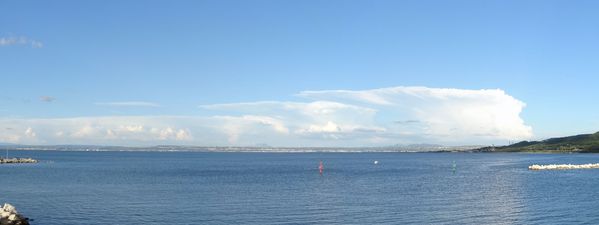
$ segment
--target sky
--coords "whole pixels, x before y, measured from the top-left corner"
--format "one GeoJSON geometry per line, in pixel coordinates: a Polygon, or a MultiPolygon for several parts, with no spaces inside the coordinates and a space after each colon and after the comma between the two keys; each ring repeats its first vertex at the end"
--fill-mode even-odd
{"type": "Polygon", "coordinates": [[[596,102],[599,80],[599,1],[433,1],[427,0],[409,1],[278,1],[60,1],[0,0],[0,143],[35,144],[88,144],[137,146],[170,144],[216,146],[246,146],[263,145],[296,147],[317,146],[383,146],[399,144],[431,143],[449,145],[492,144],[501,145],[523,140],[533,140],[599,131],[599,106],[596,102]]]}

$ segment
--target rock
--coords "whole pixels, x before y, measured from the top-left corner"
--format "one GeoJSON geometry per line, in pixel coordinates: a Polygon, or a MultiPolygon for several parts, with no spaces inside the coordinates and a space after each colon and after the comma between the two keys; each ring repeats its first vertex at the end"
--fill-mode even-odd
{"type": "Polygon", "coordinates": [[[557,170],[578,169],[599,169],[599,163],[594,163],[596,164],[581,164],[577,165],[569,164],[561,164],[541,165],[537,165],[537,164],[529,166],[529,170],[557,170]]]}
{"type": "Polygon", "coordinates": [[[5,203],[2,209],[3,209],[4,212],[15,213],[17,213],[15,207],[7,203],[5,203]]]}
{"type": "Polygon", "coordinates": [[[17,213],[17,211],[14,206],[11,205],[7,203],[5,203],[3,207],[0,210],[0,225],[29,225],[29,219],[17,213]]]}
{"type": "Polygon", "coordinates": [[[30,158],[1,158],[0,156],[0,164],[7,163],[37,163],[38,161],[34,159],[30,158]]]}

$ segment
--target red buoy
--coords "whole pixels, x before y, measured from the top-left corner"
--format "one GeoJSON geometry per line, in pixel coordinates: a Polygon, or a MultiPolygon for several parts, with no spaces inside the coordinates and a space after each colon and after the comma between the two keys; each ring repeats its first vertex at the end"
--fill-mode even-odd
{"type": "Polygon", "coordinates": [[[319,167],[319,172],[322,176],[324,168],[323,163],[321,160],[318,169],[319,167]]]}

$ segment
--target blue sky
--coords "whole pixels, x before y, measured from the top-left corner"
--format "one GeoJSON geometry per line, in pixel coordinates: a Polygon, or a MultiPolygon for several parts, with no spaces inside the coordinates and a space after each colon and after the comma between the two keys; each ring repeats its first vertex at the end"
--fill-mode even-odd
{"type": "Polygon", "coordinates": [[[161,144],[234,145],[263,144],[297,146],[361,146],[429,142],[449,144],[503,144],[512,141],[599,131],[599,107],[594,100],[598,95],[599,25],[598,2],[592,1],[25,1],[0,0],[0,130],[0,141],[33,144],[111,144],[134,145],[161,144]],[[360,96],[381,94],[392,105],[359,100],[360,96]],[[312,108],[324,109],[327,116],[299,111],[312,108]],[[404,121],[418,121],[419,125],[396,127],[404,121]],[[479,112],[472,121],[464,109],[469,112],[479,112]]]}

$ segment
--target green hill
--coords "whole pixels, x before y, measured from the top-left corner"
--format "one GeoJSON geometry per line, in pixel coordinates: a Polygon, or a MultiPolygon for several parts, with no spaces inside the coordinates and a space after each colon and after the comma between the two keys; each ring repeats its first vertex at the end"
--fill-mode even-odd
{"type": "Polygon", "coordinates": [[[552,138],[541,141],[524,141],[510,145],[498,147],[486,147],[479,150],[482,151],[509,152],[592,152],[599,153],[599,132],[592,134],[584,134],[572,136],[556,138],[552,138]]]}

